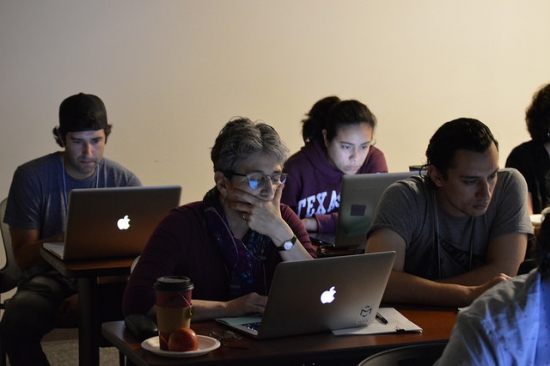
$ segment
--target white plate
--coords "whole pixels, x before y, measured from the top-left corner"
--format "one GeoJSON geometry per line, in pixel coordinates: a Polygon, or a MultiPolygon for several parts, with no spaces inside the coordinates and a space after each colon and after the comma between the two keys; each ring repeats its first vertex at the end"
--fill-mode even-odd
{"type": "Polygon", "coordinates": [[[220,347],[220,343],[217,339],[206,336],[201,335],[197,335],[199,343],[199,347],[197,350],[184,352],[167,351],[159,349],[159,337],[157,336],[144,340],[141,344],[142,348],[146,350],[161,356],[178,358],[179,357],[194,357],[206,354],[211,351],[216,349],[220,347]]]}

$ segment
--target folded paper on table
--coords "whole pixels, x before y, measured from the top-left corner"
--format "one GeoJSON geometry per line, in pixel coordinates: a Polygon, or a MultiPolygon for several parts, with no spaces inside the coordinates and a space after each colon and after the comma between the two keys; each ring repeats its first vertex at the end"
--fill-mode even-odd
{"type": "Polygon", "coordinates": [[[394,308],[379,308],[378,313],[387,321],[386,325],[377,319],[375,319],[372,323],[365,327],[346,328],[346,329],[333,330],[332,333],[337,336],[344,335],[366,335],[379,334],[392,333],[415,332],[422,332],[422,328],[421,328],[409,320],[394,308]]]}
{"type": "Polygon", "coordinates": [[[534,215],[530,215],[530,219],[533,226],[536,227],[540,227],[542,223],[542,214],[532,214],[534,215]]]}

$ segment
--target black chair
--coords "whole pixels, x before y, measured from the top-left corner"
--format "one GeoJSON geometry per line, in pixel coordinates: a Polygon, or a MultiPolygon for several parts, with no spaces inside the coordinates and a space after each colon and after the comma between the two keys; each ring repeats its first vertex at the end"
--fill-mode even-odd
{"type": "Polygon", "coordinates": [[[401,347],[388,350],[375,354],[367,358],[360,363],[359,366],[424,366],[433,365],[436,360],[441,356],[446,345],[446,343],[428,343],[401,347]]]}
{"type": "Polygon", "coordinates": [[[517,274],[520,275],[525,274],[529,272],[533,269],[537,267],[537,264],[535,260],[533,259],[526,259],[521,263],[517,274]]]}
{"type": "MultiPolygon", "coordinates": [[[[6,207],[7,199],[3,199],[0,203],[0,229],[2,240],[2,245],[5,255],[5,265],[0,269],[0,308],[3,312],[5,308],[5,301],[7,300],[2,301],[1,294],[3,294],[14,289],[17,285],[21,272],[15,261],[13,254],[11,238],[9,231],[9,226],[3,222],[6,207]]],[[[6,366],[6,356],[1,344],[1,338],[0,341],[0,366],[6,366]]]]}
{"type": "Polygon", "coordinates": [[[5,263],[4,267],[0,269],[0,309],[5,309],[5,305],[3,301],[1,301],[1,294],[9,291],[15,288],[19,279],[21,272],[14,259],[10,234],[8,225],[3,222],[7,199],[5,199],[0,202],[0,230],[2,237],[4,253],[5,253],[5,263]]]}

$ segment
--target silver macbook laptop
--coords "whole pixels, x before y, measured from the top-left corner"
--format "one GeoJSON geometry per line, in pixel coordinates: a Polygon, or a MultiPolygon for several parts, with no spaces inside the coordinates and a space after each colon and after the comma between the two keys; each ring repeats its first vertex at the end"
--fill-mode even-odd
{"type": "Polygon", "coordinates": [[[122,187],[72,190],[69,195],[69,200],[64,243],[44,243],[43,247],[64,260],[93,259],[112,257],[136,256],[140,254],[154,229],[163,217],[173,208],[179,205],[181,190],[181,186],[146,186],[144,187],[122,187]]]}
{"type": "Polygon", "coordinates": [[[278,265],[274,276],[263,316],[251,317],[220,318],[216,320],[233,328],[259,339],[280,337],[369,325],[375,318],[396,256],[395,252],[381,252],[383,253],[361,254],[291,262],[283,262],[278,265]]]}
{"type": "Polygon", "coordinates": [[[309,233],[313,244],[321,246],[330,246],[336,248],[347,248],[356,247],[362,252],[366,245],[366,235],[373,219],[376,207],[382,194],[386,188],[396,181],[405,179],[413,175],[418,174],[418,172],[400,172],[396,173],[382,173],[347,175],[343,176],[342,182],[338,220],[336,235],[317,233],[309,233]]]}

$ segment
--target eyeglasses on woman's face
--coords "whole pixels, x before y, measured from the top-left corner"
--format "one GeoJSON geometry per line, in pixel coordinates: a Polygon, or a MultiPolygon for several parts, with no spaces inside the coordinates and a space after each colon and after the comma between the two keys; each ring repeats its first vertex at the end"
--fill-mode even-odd
{"type": "Polygon", "coordinates": [[[247,177],[249,185],[251,189],[255,190],[259,188],[263,188],[269,181],[275,186],[281,183],[286,183],[287,173],[279,173],[271,175],[260,173],[240,174],[235,172],[231,172],[231,175],[236,176],[247,177]]]}

